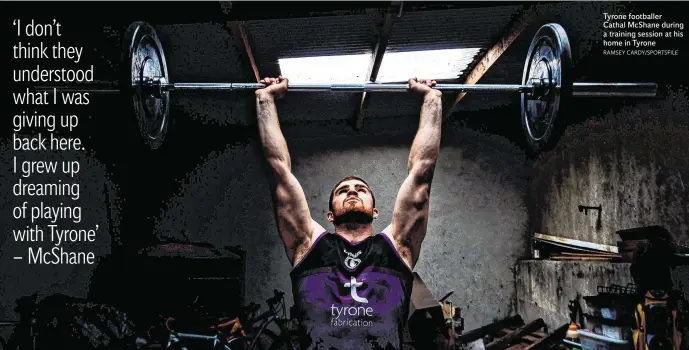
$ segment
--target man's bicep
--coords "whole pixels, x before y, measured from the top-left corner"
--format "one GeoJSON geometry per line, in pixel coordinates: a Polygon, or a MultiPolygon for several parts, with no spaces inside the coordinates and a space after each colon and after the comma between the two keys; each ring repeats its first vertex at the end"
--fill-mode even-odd
{"type": "Polygon", "coordinates": [[[413,175],[409,175],[405,180],[399,190],[394,207],[391,225],[386,229],[396,242],[402,245],[406,246],[412,250],[412,255],[417,255],[426,233],[430,190],[430,183],[419,182],[413,175]]]}
{"type": "Polygon", "coordinates": [[[303,189],[299,182],[292,174],[288,174],[284,180],[277,182],[276,193],[276,212],[278,225],[278,229],[290,259],[292,261],[294,252],[302,246],[310,244],[314,229],[313,222],[303,189]]]}

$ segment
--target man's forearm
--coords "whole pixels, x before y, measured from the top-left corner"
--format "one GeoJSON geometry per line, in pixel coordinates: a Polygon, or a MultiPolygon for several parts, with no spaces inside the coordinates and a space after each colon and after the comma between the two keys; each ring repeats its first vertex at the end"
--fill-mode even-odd
{"type": "Polygon", "coordinates": [[[256,101],[258,128],[264,154],[274,171],[278,173],[291,170],[291,161],[285,139],[280,128],[275,101],[271,95],[267,94],[257,94],[256,101]]]}
{"type": "Polygon", "coordinates": [[[433,170],[439,153],[442,124],[442,105],[441,94],[435,91],[425,95],[422,106],[418,130],[413,142],[408,162],[408,171],[418,171],[421,176],[426,175],[433,170]]]}

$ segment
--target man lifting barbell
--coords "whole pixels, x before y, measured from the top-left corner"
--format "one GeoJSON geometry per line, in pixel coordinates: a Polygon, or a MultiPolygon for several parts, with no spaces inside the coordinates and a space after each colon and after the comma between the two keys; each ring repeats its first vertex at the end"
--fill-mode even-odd
{"type": "Polygon", "coordinates": [[[292,267],[291,278],[303,349],[401,349],[403,329],[407,318],[413,280],[412,270],[416,264],[427,229],[431,183],[440,146],[442,113],[441,92],[433,88],[436,81],[409,79],[409,89],[422,95],[423,99],[418,130],[412,144],[408,164],[408,174],[398,193],[390,225],[379,234],[373,234],[372,221],[378,217],[373,191],[363,179],[350,175],[339,181],[331,191],[327,219],[334,224],[334,232],[329,232],[312,218],[302,187],[293,174],[287,145],[280,129],[275,101],[284,96],[288,89],[288,80],[282,77],[266,78],[261,81],[266,87],[256,91],[257,116],[260,136],[265,156],[275,176],[274,197],[278,229],[292,267]]]}
{"type": "MultiPolygon", "coordinates": [[[[532,39],[527,54],[521,84],[434,84],[434,90],[464,92],[472,91],[501,92],[515,92],[521,94],[521,120],[530,151],[536,153],[551,147],[557,140],[557,135],[565,125],[559,114],[568,109],[570,97],[606,96],[611,97],[656,97],[657,83],[589,82],[572,82],[571,51],[568,37],[563,27],[556,23],[548,23],[541,26],[532,39]]],[[[138,21],[131,24],[124,33],[123,77],[118,89],[114,89],[115,83],[102,87],[92,85],[52,86],[37,86],[38,91],[66,90],[110,93],[122,92],[137,119],[141,136],[151,149],[158,149],[162,144],[170,123],[170,91],[204,91],[208,90],[245,91],[266,88],[263,83],[228,83],[224,82],[198,83],[171,82],[162,45],[153,27],[147,23],[138,21]]],[[[407,84],[385,84],[373,82],[337,84],[319,83],[293,84],[288,87],[292,91],[386,92],[404,92],[408,90],[407,84]]]]}

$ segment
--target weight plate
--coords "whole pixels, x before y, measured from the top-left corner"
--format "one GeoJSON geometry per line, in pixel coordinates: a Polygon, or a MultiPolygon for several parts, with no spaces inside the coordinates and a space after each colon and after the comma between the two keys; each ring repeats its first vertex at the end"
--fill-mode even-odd
{"type": "Polygon", "coordinates": [[[124,48],[124,72],[125,76],[123,90],[125,96],[131,99],[134,113],[137,119],[141,135],[152,149],[160,148],[166,134],[169,121],[170,98],[169,91],[163,91],[158,94],[154,94],[151,89],[144,89],[140,83],[148,78],[157,78],[162,77],[169,82],[168,71],[162,45],[153,27],[144,22],[134,22],[126,29],[124,48]]]}
{"type": "Polygon", "coordinates": [[[542,25],[532,39],[527,55],[522,80],[522,85],[531,85],[531,79],[542,78],[551,82],[550,88],[538,99],[531,98],[525,93],[521,93],[521,122],[532,152],[538,152],[551,147],[558,139],[563,129],[563,114],[569,106],[569,101],[572,95],[573,82],[571,76],[571,51],[567,34],[561,25],[553,23],[542,25]]]}

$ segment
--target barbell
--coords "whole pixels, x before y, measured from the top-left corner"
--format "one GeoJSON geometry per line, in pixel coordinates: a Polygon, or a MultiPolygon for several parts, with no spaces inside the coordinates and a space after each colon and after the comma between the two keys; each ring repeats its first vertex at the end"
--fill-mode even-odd
{"type": "MultiPolygon", "coordinates": [[[[621,83],[571,82],[571,50],[567,34],[561,25],[554,23],[542,25],[532,39],[526,59],[521,84],[436,84],[435,89],[442,91],[469,92],[473,91],[521,93],[521,121],[532,151],[539,151],[550,142],[555,123],[564,108],[568,108],[569,97],[652,97],[656,96],[657,83],[621,83]]],[[[82,85],[47,87],[36,87],[40,90],[61,90],[120,93],[131,97],[133,112],[137,118],[141,135],[153,150],[161,146],[166,134],[170,117],[170,92],[190,90],[252,91],[266,87],[260,83],[186,83],[170,82],[164,51],[156,32],[149,23],[138,21],[128,26],[124,36],[123,67],[124,75],[118,87],[97,87],[82,85]]],[[[390,92],[409,91],[409,84],[399,84],[368,82],[351,84],[299,83],[288,82],[288,91],[390,92]]]]}

